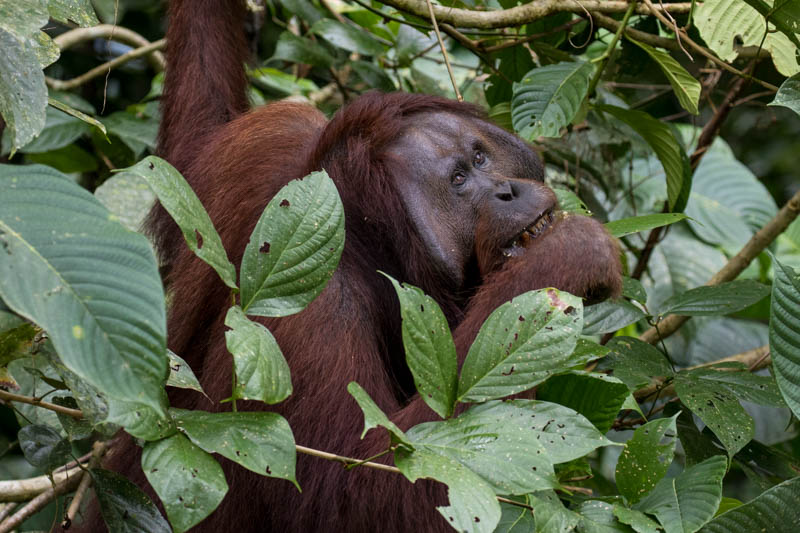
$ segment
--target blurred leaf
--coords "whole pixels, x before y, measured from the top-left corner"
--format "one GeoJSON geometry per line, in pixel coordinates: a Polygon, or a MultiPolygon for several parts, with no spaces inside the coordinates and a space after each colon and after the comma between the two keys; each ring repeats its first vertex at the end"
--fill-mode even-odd
{"type": "Polygon", "coordinates": [[[676,423],[677,415],[672,417],[653,420],[637,428],[630,439],[626,443],[617,463],[615,479],[618,489],[630,504],[636,503],[662,479],[673,461],[677,434],[676,423]]]}
{"type": "Polygon", "coordinates": [[[189,529],[201,521],[214,511],[221,502],[228,490],[228,486],[222,468],[212,456],[190,442],[184,435],[178,433],[170,437],[156,442],[147,442],[142,450],[141,466],[146,477],[163,504],[170,522],[176,533],[180,533],[189,529]]]}
{"type": "Polygon", "coordinates": [[[683,213],[659,213],[639,216],[618,220],[612,221],[605,224],[606,229],[615,237],[619,238],[628,235],[672,224],[688,218],[683,213]]]}
{"type": "Polygon", "coordinates": [[[129,231],[111,219],[110,214],[90,193],[59,173],[46,167],[0,165],[0,187],[4,201],[0,206],[0,296],[14,311],[43,327],[48,333],[65,365],[103,392],[118,399],[147,405],[164,416],[163,406],[158,400],[167,372],[164,294],[153,251],[144,237],[129,231]],[[41,213],[49,215],[43,221],[41,213]]]}
{"type": "Polygon", "coordinates": [[[289,367],[275,339],[266,327],[247,318],[239,307],[233,306],[228,310],[225,320],[225,337],[228,350],[233,356],[237,384],[232,392],[232,399],[258,400],[271,404],[281,402],[292,393],[292,385],[289,367]]]}
{"type": "Polygon", "coordinates": [[[395,84],[391,77],[387,74],[385,70],[371,62],[359,60],[350,62],[349,64],[357,75],[371,88],[389,92],[396,90],[395,84]]]}
{"type": "Polygon", "coordinates": [[[462,367],[458,391],[458,402],[480,402],[521,392],[537,385],[554,373],[561,372],[586,360],[571,356],[581,331],[583,319],[583,307],[580,298],[551,288],[523,293],[496,309],[485,321],[471,347],[462,367]]]}
{"type": "Polygon", "coordinates": [[[69,441],[63,437],[56,431],[50,427],[41,425],[27,425],[18,432],[19,445],[27,461],[31,464],[49,472],[60,466],[69,462],[71,454],[71,447],[69,441]]]}
{"type": "Polygon", "coordinates": [[[274,68],[264,67],[249,71],[249,75],[255,84],[261,87],[286,95],[294,95],[299,94],[306,95],[317,90],[317,85],[311,80],[299,78],[293,75],[286,73],[274,68]]]}
{"type": "Polygon", "coordinates": [[[553,188],[552,190],[556,197],[558,205],[561,210],[587,216],[591,216],[591,212],[588,209],[583,201],[573,192],[565,189],[553,188]]]}
{"type": "Polygon", "coordinates": [[[394,279],[386,275],[392,283],[399,298],[402,321],[402,334],[407,363],[412,373],[416,388],[423,400],[443,419],[453,415],[458,384],[458,374],[456,350],[447,320],[436,302],[416,287],[408,284],[401,285],[394,279]]]}
{"type": "Polygon", "coordinates": [[[379,42],[372,38],[368,32],[362,28],[358,29],[329,18],[322,18],[314,23],[309,32],[316,34],[335,46],[345,50],[367,56],[381,56],[384,52],[384,47],[379,42]]]}
{"type": "Polygon", "coordinates": [[[4,30],[12,34],[19,40],[29,37],[37,33],[48,21],[48,0],[27,0],[23,2],[12,0],[2,0],[0,3],[0,30],[4,30]]]}
{"type": "Polygon", "coordinates": [[[70,144],[62,148],[42,153],[30,154],[26,154],[26,160],[30,162],[50,166],[61,172],[68,174],[74,173],[93,172],[98,170],[98,159],[93,155],[81,148],[76,144],[70,144]]]}
{"type": "Polygon", "coordinates": [[[224,412],[212,413],[196,410],[170,409],[179,430],[183,433],[197,446],[209,453],[217,453],[260,475],[288,480],[297,485],[295,477],[295,463],[296,457],[294,437],[286,420],[278,414],[269,412],[224,412]]]}
{"type": "Polygon", "coordinates": [[[155,505],[146,494],[129,480],[117,473],[100,469],[91,469],[90,473],[94,484],[94,491],[98,500],[102,516],[109,530],[118,533],[171,533],[172,529],[160,513],[155,505]]]}
{"type": "Polygon", "coordinates": [[[622,523],[616,518],[613,505],[604,501],[592,500],[582,502],[577,508],[577,512],[581,515],[581,521],[578,527],[579,531],[590,533],[634,533],[634,530],[622,523]]]}
{"type": "Polygon", "coordinates": [[[799,115],[800,115],[800,75],[796,75],[785,80],[781,85],[778,92],[775,96],[774,100],[768,105],[775,106],[781,106],[789,108],[799,115]]]}
{"type": "Polygon", "coordinates": [[[364,415],[364,428],[361,435],[362,439],[371,428],[384,427],[390,432],[393,441],[400,442],[407,446],[411,447],[407,437],[385,414],[364,389],[357,382],[349,382],[347,389],[351,396],[356,400],[364,415]]]}
{"type": "Polygon", "coordinates": [[[659,66],[671,85],[674,93],[683,108],[694,115],[698,115],[698,105],[701,92],[701,84],[668,53],[664,51],[656,49],[649,45],[635,40],[625,35],[629,40],[644,50],[659,66]]]}
{"type": "MultiPolygon", "coordinates": [[[[60,412],[57,415],[62,427],[67,434],[70,441],[84,440],[92,436],[93,430],[93,426],[87,417],[80,418],[76,418],[60,412]]],[[[56,396],[51,399],[54,404],[73,409],[79,409],[77,402],[73,397],[56,396]]],[[[67,455],[71,455],[71,450],[69,450],[67,455]]]]}
{"type": "Polygon", "coordinates": [[[21,151],[25,153],[37,153],[46,152],[67,146],[83,135],[88,131],[89,127],[86,123],[59,110],[49,106],[46,110],[46,123],[44,128],[36,139],[22,147],[21,151]]]}
{"type": "Polygon", "coordinates": [[[128,171],[123,171],[114,174],[95,189],[94,195],[125,227],[133,231],[138,231],[142,230],[145,219],[156,201],[156,197],[145,179],[136,173],[128,171]]]}
{"type": "Polygon", "coordinates": [[[713,517],[721,501],[722,481],[726,472],[727,460],[722,456],[715,456],[685,470],[675,478],[664,478],[633,508],[656,516],[667,533],[686,533],[696,531],[713,517]]]}
{"type": "Polygon", "coordinates": [[[645,312],[630,302],[623,300],[608,300],[586,307],[584,311],[584,321],[582,335],[596,335],[615,331],[620,329],[637,321],[646,316],[645,312]]]}
{"type": "Polygon", "coordinates": [[[328,51],[321,45],[306,38],[300,37],[284,30],[280,36],[276,46],[275,51],[270,61],[280,60],[326,68],[332,67],[334,59],[328,51]]]}
{"type": "Polygon", "coordinates": [[[788,527],[800,523],[800,507],[798,503],[800,499],[800,476],[772,487],[747,503],[726,512],[716,517],[701,530],[702,533],[727,533],[733,531],[775,531],[786,531],[788,527]]]}
{"type": "Polygon", "coordinates": [[[163,206],[180,228],[189,247],[198,257],[210,265],[215,270],[226,285],[234,290],[237,286],[235,269],[228,259],[220,238],[209,216],[185,178],[171,165],[163,159],[153,156],[149,156],[126,171],[144,178],[163,206]]]}
{"type": "Polygon", "coordinates": [[[512,118],[515,131],[524,138],[532,141],[539,137],[560,137],[562,128],[570,124],[576,115],[587,92],[590,79],[594,71],[594,66],[587,62],[564,62],[533,69],[524,76],[521,81],[513,84],[512,118]]]}
{"type": "Polygon", "coordinates": [[[155,152],[157,135],[159,123],[150,117],[138,116],[126,111],[120,111],[111,114],[103,119],[109,135],[115,135],[132,151],[137,158],[147,149],[155,152]]]}
{"type": "Polygon", "coordinates": [[[290,182],[273,197],[263,212],[251,235],[243,256],[240,276],[242,309],[247,315],[281,317],[299,312],[321,293],[336,270],[345,243],[344,224],[344,210],[335,185],[324,170],[290,182]]]}
{"type": "Polygon", "coordinates": [[[96,15],[92,6],[91,0],[48,0],[48,9],[51,17],[63,23],[73,22],[82,27],[96,26],[100,23],[96,15]]]}
{"type": "Polygon", "coordinates": [[[623,296],[644,304],[647,302],[647,294],[642,284],[639,280],[625,276],[623,276],[623,296]]]}
{"type": "Polygon", "coordinates": [[[676,139],[669,125],[654,118],[650,115],[642,111],[629,110],[614,106],[606,105],[597,105],[595,109],[609,114],[628,125],[648,143],[655,153],[662,165],[666,174],[669,210],[674,213],[679,213],[683,211],[687,203],[692,185],[692,176],[688,158],[681,143],[676,139]]]}
{"type": "Polygon", "coordinates": [[[769,332],[770,345],[775,377],[782,394],[788,405],[796,416],[800,416],[800,322],[797,317],[800,316],[800,275],[789,267],[783,265],[773,257],[775,277],[772,292],[769,332]]]}

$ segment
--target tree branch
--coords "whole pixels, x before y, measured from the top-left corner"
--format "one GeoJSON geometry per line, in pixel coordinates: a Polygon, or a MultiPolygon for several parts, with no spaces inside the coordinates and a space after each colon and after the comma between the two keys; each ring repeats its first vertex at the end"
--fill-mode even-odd
{"type": "Polygon", "coordinates": [[[43,508],[58,496],[74,490],[80,481],[82,476],[86,475],[83,470],[77,469],[73,475],[65,479],[44,491],[39,494],[16,512],[0,524],[0,533],[8,533],[16,528],[28,518],[43,508]]]}
{"type": "MultiPolygon", "coordinates": [[[[92,477],[86,472],[82,477],[67,511],[66,517],[62,526],[65,530],[69,527],[74,519],[80,507],[83,498],[91,485],[92,477]]],[[[98,441],[93,444],[91,457],[87,469],[96,468],[110,445],[109,442],[98,441]]]]}
{"type": "MultiPolygon", "coordinates": [[[[87,41],[99,38],[108,39],[135,47],[143,47],[152,43],[141,35],[129,29],[119,26],[108,24],[101,24],[101,25],[85,28],[76,28],[57,36],[53,40],[62,52],[77,44],[87,41]]],[[[153,68],[157,71],[163,71],[165,66],[165,59],[163,55],[160,51],[154,50],[148,54],[147,58],[153,68]]]]}
{"type": "Polygon", "coordinates": [[[37,398],[19,395],[0,389],[0,401],[7,402],[11,401],[28,404],[40,407],[70,416],[79,419],[83,417],[83,413],[77,409],[73,409],[43,401],[37,398]]]}
{"type": "MultiPolygon", "coordinates": [[[[587,0],[583,1],[571,0],[541,0],[503,10],[479,11],[441,6],[434,6],[434,11],[437,21],[458,27],[490,29],[520,26],[558,12],[582,13],[586,11],[605,13],[623,13],[629,8],[629,2],[614,0],[587,0]]],[[[428,18],[426,0],[382,0],[383,3],[402,11],[416,15],[422,18],[428,18]]],[[[667,4],[655,7],[655,12],[688,13],[692,6],[691,2],[667,4]]],[[[653,13],[647,6],[641,5],[635,9],[636,14],[648,15],[653,13]]]]}
{"type": "Polygon", "coordinates": [[[52,482],[50,476],[43,475],[32,478],[17,480],[0,481],[0,501],[7,502],[23,502],[31,499],[52,487],[53,483],[58,484],[63,482],[80,474],[83,466],[76,466],[64,471],[56,471],[52,473],[52,482]]]}

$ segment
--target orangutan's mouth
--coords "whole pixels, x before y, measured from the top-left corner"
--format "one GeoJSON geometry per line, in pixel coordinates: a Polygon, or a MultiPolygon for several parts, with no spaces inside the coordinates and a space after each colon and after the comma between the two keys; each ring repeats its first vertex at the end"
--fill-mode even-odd
{"type": "Polygon", "coordinates": [[[513,257],[521,254],[523,250],[529,246],[533,240],[537,238],[551,227],[556,219],[556,214],[552,208],[543,213],[535,220],[511,240],[506,246],[502,247],[502,252],[505,257],[513,257]]]}

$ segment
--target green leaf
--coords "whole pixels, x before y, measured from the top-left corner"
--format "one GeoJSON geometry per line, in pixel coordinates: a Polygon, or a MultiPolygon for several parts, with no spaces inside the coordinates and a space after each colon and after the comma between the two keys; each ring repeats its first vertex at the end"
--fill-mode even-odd
{"type": "Polygon", "coordinates": [[[653,489],[666,473],[673,460],[677,436],[676,421],[678,414],[670,418],[664,418],[651,421],[636,429],[631,439],[627,441],[617,464],[615,478],[618,489],[630,504],[639,501],[643,495],[653,489]]]}
{"type": "Polygon", "coordinates": [[[583,201],[573,192],[565,189],[553,188],[552,190],[556,197],[560,209],[564,211],[586,216],[591,216],[591,212],[588,209],[583,201]]]}
{"type": "Polygon", "coordinates": [[[335,185],[324,170],[290,182],[269,202],[251,235],[242,260],[240,276],[242,308],[247,315],[281,317],[301,311],[323,290],[337,267],[344,245],[344,210],[335,185]]]}
{"type": "Polygon", "coordinates": [[[491,485],[497,494],[521,494],[557,487],[557,482],[553,473],[553,464],[567,462],[585,455],[596,448],[612,444],[583,416],[568,408],[547,402],[527,400],[492,401],[474,406],[457,418],[420,424],[408,430],[406,434],[415,450],[423,450],[450,458],[467,467],[491,485]]]}
{"type": "Polygon", "coordinates": [[[381,56],[384,52],[384,46],[371,37],[368,31],[360,30],[329,18],[322,18],[314,23],[309,31],[323,38],[330,43],[337,47],[351,52],[355,52],[367,56],[381,56]]]}
{"type": "Polygon", "coordinates": [[[140,231],[147,215],[157,199],[146,180],[139,175],[132,172],[123,171],[112,175],[98,187],[95,190],[94,195],[125,227],[133,231],[140,231]]]}
{"type": "MultiPolygon", "coordinates": [[[[91,116],[79,110],[74,108],[58,99],[51,96],[48,99],[48,104],[53,107],[86,123],[97,128],[105,135],[108,133],[103,123],[91,116]]],[[[63,96],[59,95],[64,100],[63,96]]]]}
{"type": "MultiPolygon", "coordinates": [[[[529,533],[536,530],[536,520],[531,509],[519,506],[501,502],[501,516],[494,533],[529,533]]],[[[518,501],[524,505],[531,506],[531,499],[529,495],[513,498],[514,501],[518,501]]]]}
{"type": "Polygon", "coordinates": [[[705,382],[709,381],[722,385],[741,401],[745,401],[775,407],[782,407],[786,406],[775,381],[772,377],[753,374],[749,372],[747,366],[739,363],[723,363],[708,367],[698,368],[691,371],[692,377],[705,382]]]}
{"type": "Polygon", "coordinates": [[[149,406],[164,417],[164,406],[159,401],[167,371],[164,293],[152,249],[144,237],[129,231],[110,218],[110,214],[89,192],[54,170],[38,166],[0,166],[0,193],[4,199],[0,206],[0,296],[16,312],[43,327],[48,333],[65,365],[108,396],[149,406]]]}
{"type": "Polygon", "coordinates": [[[607,300],[585,308],[584,313],[583,335],[597,335],[615,331],[636,322],[646,316],[645,312],[632,303],[625,300],[607,300]]]}
{"type": "MultiPolygon", "coordinates": [[[[86,416],[80,419],[61,413],[56,413],[62,427],[67,434],[70,441],[77,441],[86,439],[92,436],[94,430],[93,425],[86,416]]],[[[76,400],[72,397],[55,396],[51,399],[54,404],[73,409],[80,409],[76,400]]],[[[67,456],[71,457],[71,449],[68,449],[67,456]]]]}
{"type": "Polygon", "coordinates": [[[630,394],[628,387],[618,379],[601,374],[590,374],[574,371],[566,374],[551,377],[543,384],[537,388],[537,399],[552,402],[572,409],[587,418],[603,434],[609,431],[623,404],[630,394]]]}
{"type": "Polygon", "coordinates": [[[89,126],[84,122],[61,111],[49,106],[46,109],[46,123],[44,128],[36,138],[31,142],[22,147],[22,152],[27,153],[41,153],[57,149],[70,144],[83,135],[89,130],[89,126]]]}
{"type": "Polygon", "coordinates": [[[571,356],[582,328],[583,308],[580,298],[554,289],[543,289],[528,292],[518,296],[496,309],[484,323],[470,349],[462,368],[458,392],[458,402],[480,402],[521,392],[537,385],[553,374],[563,371],[580,362],[571,356]]]}
{"type": "Polygon", "coordinates": [[[712,286],[701,286],[672,296],[662,304],[659,315],[677,314],[688,316],[726,315],[746,308],[758,302],[768,295],[770,291],[769,287],[752,280],[736,280],[712,286]]]}
{"type": "Polygon", "coordinates": [[[4,51],[0,56],[0,112],[11,137],[11,153],[29,143],[45,127],[45,112],[47,105],[47,89],[39,59],[30,43],[30,39],[20,40],[0,26],[0,48],[4,51]]]}
{"type": "Polygon", "coordinates": [[[255,84],[261,87],[281,94],[290,95],[300,94],[305,95],[320,89],[310,80],[299,78],[293,75],[286,73],[274,68],[263,67],[249,71],[249,75],[255,84]]]}
{"type": "Polygon", "coordinates": [[[402,333],[407,362],[414,378],[416,388],[425,402],[442,418],[447,418],[453,414],[456,399],[458,374],[456,350],[447,320],[436,302],[418,288],[408,284],[401,285],[390,276],[386,275],[392,283],[400,301],[402,321],[402,333]]]}
{"type": "Polygon", "coordinates": [[[615,237],[619,238],[628,235],[672,224],[688,218],[683,213],[659,213],[632,217],[613,221],[605,224],[606,229],[615,237]]]}
{"type": "Polygon", "coordinates": [[[786,531],[787,527],[800,523],[800,507],[798,503],[800,499],[800,477],[796,477],[771,488],[747,503],[718,516],[711,521],[702,529],[702,533],[716,533],[770,531],[786,531]]]}
{"type": "Polygon", "coordinates": [[[82,27],[94,26],[100,24],[92,6],[91,0],[48,0],[48,9],[51,17],[61,22],[73,22],[82,27]]]}
{"type": "Polygon", "coordinates": [[[709,427],[719,439],[731,457],[749,442],[753,438],[755,429],[753,420],[741,405],[738,399],[721,383],[697,377],[693,371],[688,370],[677,373],[675,380],[675,388],[681,401],[709,427]]]}
{"type": "Polygon", "coordinates": [[[168,349],[167,354],[169,361],[170,374],[165,385],[174,387],[193,390],[205,394],[197,378],[191,368],[186,361],[172,351],[168,349]]]}
{"type": "Polygon", "coordinates": [[[639,280],[625,276],[623,276],[623,296],[641,303],[647,303],[647,294],[642,284],[639,280]]]}
{"type": "Polygon", "coordinates": [[[612,338],[606,346],[612,350],[604,362],[609,368],[613,369],[612,375],[625,383],[632,392],[649,385],[654,377],[671,377],[674,373],[665,355],[656,348],[648,343],[635,338],[625,336],[612,338]]]}
{"type": "Polygon", "coordinates": [[[20,40],[35,34],[47,23],[48,19],[47,0],[28,0],[24,2],[20,2],[12,0],[2,0],[0,3],[0,29],[10,32],[20,40]]]}
{"type": "Polygon", "coordinates": [[[103,118],[108,134],[117,136],[134,154],[137,159],[147,148],[155,152],[158,127],[158,121],[152,118],[145,116],[140,116],[127,111],[120,111],[103,118]]]}
{"type": "Polygon", "coordinates": [[[688,533],[696,531],[713,517],[720,503],[722,494],[722,482],[728,464],[725,456],[715,456],[687,469],[675,478],[664,478],[633,508],[656,516],[667,533],[688,533]]]}
{"type": "Polygon", "coordinates": [[[280,35],[275,50],[275,52],[270,61],[281,60],[296,63],[306,64],[318,67],[327,68],[331,67],[334,63],[334,59],[328,51],[321,44],[314,42],[309,39],[297,36],[287,31],[283,31],[280,35]]]}
{"type": "Polygon", "coordinates": [[[668,53],[641,42],[635,40],[625,35],[629,40],[644,50],[658,65],[670,83],[679,102],[684,109],[695,115],[699,114],[698,107],[699,100],[701,93],[701,84],[668,53]]]}
{"type": "Polygon", "coordinates": [[[388,92],[396,90],[395,82],[387,75],[385,70],[379,66],[371,62],[359,60],[360,61],[353,61],[349,63],[353,70],[369,87],[388,92]]]}
{"type": "Polygon", "coordinates": [[[562,128],[570,124],[578,112],[588,90],[589,82],[595,67],[589,62],[563,62],[533,69],[524,76],[521,81],[513,84],[512,117],[514,130],[522,137],[532,141],[539,137],[560,137],[562,128]]]}
{"type": "Polygon", "coordinates": [[[170,409],[179,430],[187,436],[197,446],[209,453],[217,453],[258,474],[289,480],[297,485],[295,477],[295,463],[296,457],[294,437],[286,420],[278,414],[269,412],[222,412],[214,413],[176,409],[170,409]]]}
{"type": "Polygon", "coordinates": [[[436,508],[452,527],[461,532],[478,533],[492,533],[500,520],[501,512],[499,504],[491,488],[478,476],[455,460],[424,450],[417,450],[410,452],[400,449],[395,454],[395,463],[404,475],[413,482],[421,478],[434,479],[447,485],[448,491],[449,506],[441,506],[436,508]]]}
{"type": "Polygon", "coordinates": [[[19,445],[27,461],[32,465],[49,472],[62,465],[69,462],[71,454],[71,446],[69,441],[51,427],[42,425],[28,425],[19,430],[18,435],[19,445]]]}
{"type": "Polygon", "coordinates": [[[193,444],[182,434],[178,433],[166,439],[145,444],[142,452],[141,465],[147,479],[161,500],[174,531],[180,533],[189,529],[200,522],[214,511],[227,493],[228,487],[222,468],[212,456],[193,444]]]}
{"type": "Polygon", "coordinates": [[[190,249],[201,259],[211,266],[227,286],[234,289],[237,287],[235,269],[229,260],[220,238],[209,216],[189,184],[174,167],[164,160],[155,156],[149,156],[126,171],[144,178],[163,206],[179,226],[190,249]]]}
{"type": "Polygon", "coordinates": [[[531,496],[531,503],[536,522],[536,527],[535,531],[538,533],[569,533],[574,531],[581,521],[581,516],[573,511],[566,509],[563,504],[553,491],[541,491],[531,496]]]}
{"type": "Polygon", "coordinates": [[[800,47],[800,42],[795,34],[800,31],[798,15],[800,15],[800,7],[795,0],[778,0],[768,3],[763,0],[743,0],[748,4],[792,41],[795,46],[800,47]]]}
{"type": "Polygon", "coordinates": [[[409,441],[404,432],[397,427],[385,414],[364,389],[357,382],[349,382],[347,390],[356,401],[364,414],[364,428],[361,435],[362,439],[370,429],[381,427],[386,428],[392,436],[393,441],[400,442],[408,446],[411,446],[409,441]]]}
{"type": "Polygon", "coordinates": [[[626,525],[622,524],[616,517],[614,511],[614,506],[607,502],[595,500],[584,501],[576,510],[581,516],[581,522],[579,525],[579,531],[587,533],[634,533],[632,529],[626,525]]]}
{"type": "Polygon", "coordinates": [[[100,469],[91,469],[90,473],[94,484],[94,491],[100,505],[100,511],[109,531],[117,533],[171,533],[172,530],[155,505],[146,494],[129,480],[117,473],[100,469]]]}
{"type": "Polygon", "coordinates": [[[615,504],[613,508],[613,515],[622,523],[630,526],[638,533],[660,533],[661,530],[658,523],[651,519],[642,512],[615,504]]]}
{"type": "Polygon", "coordinates": [[[646,112],[624,109],[619,107],[607,105],[597,105],[597,110],[610,114],[630,127],[643,138],[654,151],[662,165],[666,175],[669,210],[675,214],[683,211],[688,200],[692,184],[692,175],[689,160],[680,141],[676,139],[669,125],[654,118],[646,112]]]}
{"type": "Polygon", "coordinates": [[[800,75],[796,75],[785,80],[781,85],[773,101],[767,105],[774,106],[781,106],[789,108],[799,115],[800,115],[800,75]]]}
{"type": "Polygon", "coordinates": [[[233,356],[236,376],[236,386],[231,394],[234,399],[257,400],[272,404],[284,401],[292,392],[292,386],[289,367],[275,339],[266,327],[247,318],[239,307],[235,306],[229,309],[225,319],[225,326],[229,328],[225,333],[227,348],[233,356]]]}
{"type": "Polygon", "coordinates": [[[800,275],[789,267],[782,265],[778,260],[773,258],[774,265],[775,279],[773,284],[769,328],[769,338],[774,371],[777,383],[786,402],[796,416],[800,416],[800,323],[797,318],[800,314],[800,275]]]}

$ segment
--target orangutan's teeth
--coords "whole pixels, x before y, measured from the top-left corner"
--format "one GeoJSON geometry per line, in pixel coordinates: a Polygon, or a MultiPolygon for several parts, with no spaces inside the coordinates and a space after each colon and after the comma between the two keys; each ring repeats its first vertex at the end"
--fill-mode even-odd
{"type": "Polygon", "coordinates": [[[511,252],[506,250],[507,251],[503,251],[503,255],[508,258],[512,257],[511,256],[511,252]]]}
{"type": "Polygon", "coordinates": [[[525,231],[527,232],[524,232],[520,235],[519,240],[521,246],[525,247],[529,245],[531,240],[531,236],[529,232],[525,231]]]}

